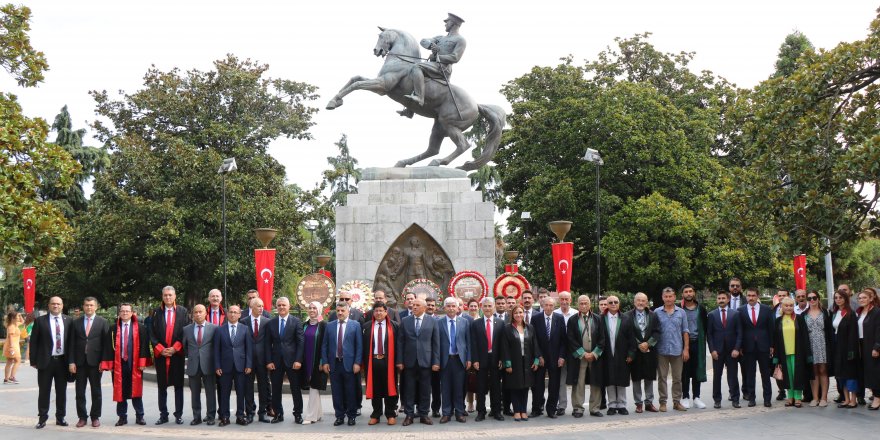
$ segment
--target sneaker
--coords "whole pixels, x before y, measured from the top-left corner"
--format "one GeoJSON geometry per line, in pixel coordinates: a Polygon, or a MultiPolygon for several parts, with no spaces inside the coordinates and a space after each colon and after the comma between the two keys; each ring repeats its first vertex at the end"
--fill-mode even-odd
{"type": "Polygon", "coordinates": [[[691,407],[691,403],[689,398],[683,398],[680,402],[683,407],[685,408],[689,408],[691,407]]]}
{"type": "Polygon", "coordinates": [[[693,399],[693,406],[698,409],[705,409],[706,407],[706,405],[702,402],[700,398],[699,399],[698,397],[693,399]]]}

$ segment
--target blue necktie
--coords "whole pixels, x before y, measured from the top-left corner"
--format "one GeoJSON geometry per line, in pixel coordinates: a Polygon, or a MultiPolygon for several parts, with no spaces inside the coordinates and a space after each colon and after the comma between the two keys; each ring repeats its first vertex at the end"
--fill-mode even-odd
{"type": "Polygon", "coordinates": [[[455,321],[453,318],[450,322],[450,354],[454,355],[457,354],[457,347],[455,342],[456,340],[456,334],[455,321]]]}
{"type": "Polygon", "coordinates": [[[280,322],[279,337],[282,336],[283,336],[285,325],[285,319],[281,319],[280,322]]]}

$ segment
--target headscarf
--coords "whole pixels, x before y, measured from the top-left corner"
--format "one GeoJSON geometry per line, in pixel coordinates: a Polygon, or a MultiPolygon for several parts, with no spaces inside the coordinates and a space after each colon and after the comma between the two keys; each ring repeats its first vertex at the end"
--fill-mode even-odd
{"type": "MultiPolygon", "coordinates": [[[[318,315],[316,319],[316,322],[321,322],[323,319],[323,304],[317,301],[313,301],[309,303],[308,302],[308,306],[314,306],[318,311],[318,315]]],[[[311,318],[309,318],[309,322],[311,323],[311,318]]]]}

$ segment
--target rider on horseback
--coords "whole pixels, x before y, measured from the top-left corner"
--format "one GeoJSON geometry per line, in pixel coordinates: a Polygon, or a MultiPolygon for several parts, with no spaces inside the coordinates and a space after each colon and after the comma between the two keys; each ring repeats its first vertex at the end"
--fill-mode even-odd
{"type": "MultiPolygon", "coordinates": [[[[421,46],[432,51],[427,61],[414,64],[409,73],[414,89],[412,93],[406,97],[416,101],[420,106],[424,105],[424,83],[426,74],[429,78],[444,80],[448,83],[452,73],[451,65],[459,62],[466,48],[466,40],[458,32],[460,27],[464,20],[453,14],[449,13],[448,18],[444,20],[447,35],[421,40],[421,46]]],[[[410,118],[414,115],[411,110],[405,109],[397,113],[410,118]]]]}

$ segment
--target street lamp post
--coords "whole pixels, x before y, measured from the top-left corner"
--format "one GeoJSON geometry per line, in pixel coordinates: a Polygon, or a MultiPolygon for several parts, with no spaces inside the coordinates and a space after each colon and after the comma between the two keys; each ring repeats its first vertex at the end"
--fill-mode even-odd
{"type": "Polygon", "coordinates": [[[523,229],[525,234],[524,253],[524,264],[530,264],[530,261],[528,259],[528,241],[529,237],[528,232],[528,224],[531,220],[531,214],[528,210],[521,213],[521,220],[523,224],[523,229]]]}
{"type": "Polygon", "coordinates": [[[226,192],[225,185],[226,175],[229,173],[237,170],[237,166],[235,158],[225,158],[217,172],[222,175],[222,224],[223,246],[223,293],[224,299],[227,298],[227,243],[226,220],[226,192]]]}
{"type": "Polygon", "coordinates": [[[599,195],[600,187],[600,166],[604,164],[604,162],[597,150],[588,148],[585,153],[583,160],[596,164],[596,241],[596,269],[597,273],[596,277],[597,288],[596,295],[599,296],[601,291],[601,244],[600,201],[599,195]]]}

